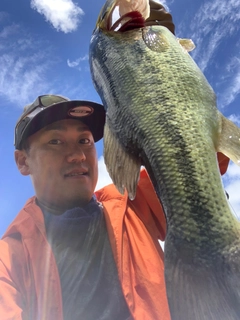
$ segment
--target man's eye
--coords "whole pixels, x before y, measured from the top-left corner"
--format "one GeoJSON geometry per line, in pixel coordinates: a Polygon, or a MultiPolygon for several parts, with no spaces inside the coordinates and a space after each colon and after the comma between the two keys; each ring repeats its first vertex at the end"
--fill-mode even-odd
{"type": "Polygon", "coordinates": [[[82,144],[90,144],[91,142],[92,141],[88,138],[83,138],[79,140],[79,143],[82,144]]]}
{"type": "Polygon", "coordinates": [[[57,145],[62,143],[61,140],[57,139],[53,139],[49,141],[49,144],[57,145]]]}

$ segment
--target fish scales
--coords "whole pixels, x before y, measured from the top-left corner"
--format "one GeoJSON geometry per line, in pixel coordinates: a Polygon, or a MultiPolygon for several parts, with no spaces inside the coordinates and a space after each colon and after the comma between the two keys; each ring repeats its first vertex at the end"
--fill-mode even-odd
{"type": "MultiPolygon", "coordinates": [[[[167,222],[167,235],[165,243],[165,279],[171,316],[173,320],[187,320],[198,319],[214,320],[239,319],[240,311],[240,290],[239,281],[235,281],[239,276],[239,226],[229,208],[223,188],[216,159],[216,152],[222,127],[222,119],[216,107],[214,92],[195,63],[174,37],[165,27],[153,26],[121,33],[98,30],[92,37],[90,51],[91,73],[97,90],[107,110],[107,133],[105,139],[105,149],[107,149],[108,133],[119,143],[119,148],[132,159],[140,159],[142,164],[146,167],[165,211],[167,222]]],[[[105,156],[108,169],[120,190],[127,184],[128,174],[124,174],[125,163],[121,163],[120,152],[115,163],[111,163],[111,157],[106,151],[105,156]],[[122,170],[117,178],[114,166],[122,170]]]]}
{"type": "MultiPolygon", "coordinates": [[[[182,219],[187,220],[189,225],[191,219],[195,232],[197,226],[192,211],[199,218],[198,212],[206,211],[200,204],[207,204],[209,212],[212,205],[212,212],[216,212],[215,218],[219,221],[222,204],[226,206],[226,211],[230,211],[226,203],[225,195],[222,191],[222,183],[217,170],[215,154],[212,141],[218,130],[218,115],[215,105],[215,95],[203,76],[188,55],[183,52],[181,62],[172,47],[166,50],[164,44],[160,65],[158,52],[150,50],[142,39],[142,31],[135,31],[136,36],[119,37],[119,41],[114,37],[100,43],[107,55],[102,57],[106,62],[101,69],[103,73],[101,83],[109,83],[109,87],[105,92],[110,92],[114,99],[104,95],[103,100],[107,99],[108,112],[107,117],[110,127],[114,127],[114,132],[119,138],[123,146],[132,153],[135,148],[135,154],[139,154],[146,166],[150,156],[151,158],[151,168],[157,168],[158,172],[154,172],[153,181],[163,201],[168,201],[167,209],[168,227],[173,223],[180,226],[180,234],[185,231],[182,219]],[[202,153],[213,160],[208,162],[202,157],[202,153]],[[175,208],[178,213],[172,221],[172,212],[175,208]],[[203,197],[195,199],[196,189],[203,197]],[[151,106],[140,110],[140,105],[151,106]],[[222,197],[222,203],[219,203],[219,192],[222,197]],[[138,38],[140,42],[132,41],[132,38],[138,38]],[[211,107],[212,115],[209,115],[209,104],[211,107]],[[203,92],[198,92],[201,85],[203,92]],[[192,206],[197,210],[188,209],[192,206]],[[194,75],[197,70],[198,78],[194,75]],[[127,49],[125,44],[129,40],[127,49]],[[181,73],[184,68],[184,77],[181,73]],[[217,188],[212,188],[213,183],[217,188]],[[207,194],[207,199],[202,198],[207,194]],[[138,93],[133,95],[132,91],[138,93]],[[166,196],[171,198],[165,200],[166,196]],[[184,213],[182,216],[179,210],[184,213]],[[155,73],[150,71],[154,69],[155,73]]],[[[197,238],[197,234],[191,233],[189,240],[197,238]]],[[[235,222],[230,213],[230,221],[235,222]]],[[[215,234],[212,241],[217,241],[215,234]]],[[[179,45],[175,40],[174,44],[178,47],[179,45]]]]}

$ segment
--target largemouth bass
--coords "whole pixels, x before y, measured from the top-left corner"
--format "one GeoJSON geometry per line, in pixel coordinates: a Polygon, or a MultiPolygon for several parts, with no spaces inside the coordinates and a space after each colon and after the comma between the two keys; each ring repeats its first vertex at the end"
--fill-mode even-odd
{"type": "Polygon", "coordinates": [[[185,49],[168,29],[162,26],[145,26],[145,21],[149,14],[148,1],[134,0],[109,0],[105,4],[101,12],[91,40],[90,49],[90,63],[93,82],[107,111],[107,116],[104,137],[104,157],[110,176],[120,192],[127,190],[130,198],[134,198],[141,165],[146,167],[165,212],[167,223],[167,234],[165,242],[165,279],[169,306],[172,320],[240,320],[240,228],[239,223],[230,210],[223,187],[216,158],[216,151],[224,153],[236,163],[240,164],[240,129],[227,119],[217,110],[215,94],[203,74],[185,49]],[[114,22],[117,8],[120,17],[114,22]]]}

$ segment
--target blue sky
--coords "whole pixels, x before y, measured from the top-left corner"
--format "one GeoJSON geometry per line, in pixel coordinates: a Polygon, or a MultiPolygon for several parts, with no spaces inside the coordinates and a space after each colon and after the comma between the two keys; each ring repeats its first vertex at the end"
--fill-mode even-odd
{"type": "MultiPolygon", "coordinates": [[[[72,99],[85,99],[101,102],[92,85],[88,63],[88,51],[90,38],[100,9],[104,2],[103,0],[74,1],[70,0],[1,0],[0,9],[0,137],[1,164],[0,169],[0,237],[28,198],[34,194],[30,178],[21,176],[15,165],[13,154],[13,136],[15,124],[25,105],[31,102],[39,95],[49,93],[61,94],[72,99]]],[[[181,0],[169,0],[161,2],[171,11],[175,22],[177,37],[190,38],[194,41],[196,48],[191,54],[205,75],[218,96],[218,109],[240,127],[240,0],[207,0],[203,1],[181,0]]],[[[240,216],[240,169],[234,164],[230,164],[228,172],[224,178],[224,185],[230,196],[230,203],[236,213],[240,216]]],[[[102,158],[102,140],[97,145],[99,160],[99,187],[110,182],[102,158]]]]}

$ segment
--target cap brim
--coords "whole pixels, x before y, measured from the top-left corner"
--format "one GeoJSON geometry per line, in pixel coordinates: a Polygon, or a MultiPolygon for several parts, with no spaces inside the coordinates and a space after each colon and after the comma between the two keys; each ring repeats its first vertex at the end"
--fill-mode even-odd
{"type": "Polygon", "coordinates": [[[46,108],[41,111],[30,120],[25,129],[22,135],[21,143],[27,138],[38,131],[54,122],[66,119],[76,119],[81,121],[87,125],[92,133],[95,142],[99,141],[103,136],[103,132],[105,121],[105,111],[103,105],[96,103],[88,101],[76,100],[67,101],[55,104],[46,108]],[[89,115],[78,117],[80,116],[73,116],[70,112],[73,108],[79,106],[86,106],[91,108],[93,112],[89,115]]]}

